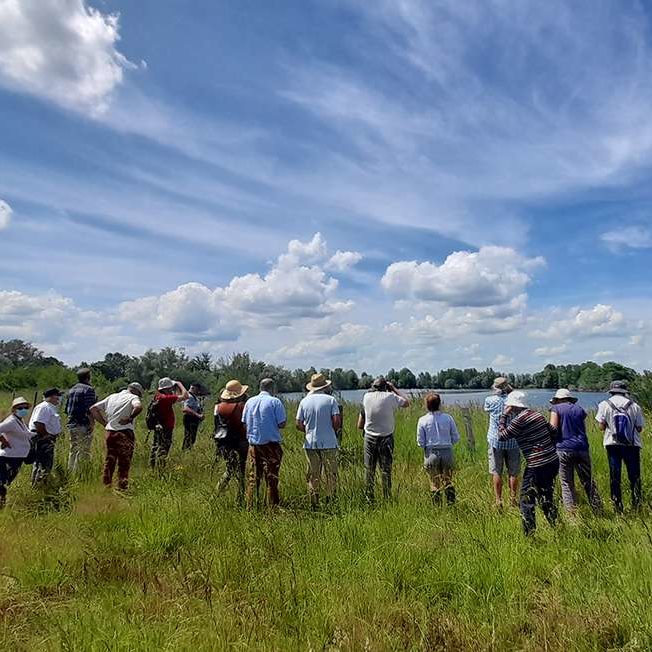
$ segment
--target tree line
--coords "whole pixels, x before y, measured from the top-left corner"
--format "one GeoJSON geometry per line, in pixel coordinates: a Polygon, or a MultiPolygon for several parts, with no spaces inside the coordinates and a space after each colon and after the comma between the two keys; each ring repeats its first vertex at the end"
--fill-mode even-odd
{"type": "MultiPolygon", "coordinates": [[[[274,377],[280,392],[302,392],[311,375],[319,371],[327,375],[337,390],[366,389],[370,387],[374,377],[367,372],[357,373],[354,369],[330,368],[289,369],[252,358],[247,352],[214,359],[208,352],[190,357],[183,348],[166,347],[158,351],[149,350],[139,357],[116,352],[106,354],[102,360],[81,363],[94,371],[94,384],[102,391],[111,391],[123,386],[130,381],[137,381],[147,388],[152,388],[160,377],[169,376],[181,380],[184,384],[199,383],[209,392],[217,391],[232,377],[255,388],[262,377],[274,377]]],[[[67,387],[75,382],[75,371],[56,358],[47,356],[31,343],[16,339],[7,341],[0,340],[0,389],[6,391],[53,386],[67,387]]],[[[539,373],[505,374],[514,387],[555,389],[561,386],[590,391],[604,391],[612,380],[621,379],[633,382],[640,377],[637,371],[614,362],[599,364],[589,361],[581,364],[559,365],[548,364],[539,373]]],[[[451,368],[434,372],[423,371],[416,374],[406,367],[397,370],[392,368],[386,374],[387,379],[401,389],[489,389],[496,377],[503,374],[490,367],[483,370],[451,368]]]]}

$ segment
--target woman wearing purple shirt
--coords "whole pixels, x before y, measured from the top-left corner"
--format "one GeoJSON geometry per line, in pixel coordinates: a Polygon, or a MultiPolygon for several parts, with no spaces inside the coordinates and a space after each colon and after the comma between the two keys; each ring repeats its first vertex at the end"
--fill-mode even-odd
{"type": "Polygon", "coordinates": [[[564,507],[569,513],[574,513],[577,508],[577,502],[575,488],[575,471],[586,492],[590,504],[595,513],[602,510],[602,502],[595,483],[592,477],[591,460],[585,426],[586,413],[582,407],[576,404],[578,399],[572,395],[568,389],[559,389],[551,401],[552,405],[550,417],[550,424],[557,431],[558,436],[556,448],[560,463],[560,468],[559,472],[562,491],[562,499],[564,507]]]}

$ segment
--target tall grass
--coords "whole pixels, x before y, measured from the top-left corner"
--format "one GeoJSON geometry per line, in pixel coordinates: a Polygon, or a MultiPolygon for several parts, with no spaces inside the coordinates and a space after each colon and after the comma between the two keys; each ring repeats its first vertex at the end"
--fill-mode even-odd
{"type": "MultiPolygon", "coordinates": [[[[130,493],[124,497],[104,490],[99,482],[103,445],[97,429],[91,470],[85,479],[72,481],[62,469],[46,494],[32,493],[25,468],[10,491],[8,507],[0,516],[0,650],[213,650],[218,649],[381,650],[404,649],[447,650],[555,650],[652,649],[652,618],[649,607],[652,584],[652,535],[644,516],[594,518],[584,504],[578,523],[563,522],[553,531],[541,518],[535,539],[523,539],[518,512],[494,513],[486,468],[485,419],[481,411],[472,412],[478,451],[458,445],[456,483],[459,501],[455,508],[432,508],[414,432],[419,407],[400,413],[396,432],[395,499],[370,508],[362,500],[361,438],[355,430],[356,409],[347,405],[338,502],[317,512],[309,511],[300,433],[287,426],[281,481],[283,512],[243,512],[235,502],[235,487],[224,497],[214,491],[223,466],[216,467],[206,425],[193,452],[182,454],[178,429],[167,472],[155,475],[147,467],[146,432],[139,430],[130,493]]],[[[607,468],[598,430],[591,424],[590,438],[600,490],[607,498],[607,468]]],[[[645,450],[643,459],[645,488],[651,458],[645,450]]],[[[58,459],[64,463],[68,444],[59,444],[58,459]]],[[[0,398],[0,411],[9,405],[7,396],[0,398]]],[[[461,427],[460,412],[451,410],[461,427]]]]}

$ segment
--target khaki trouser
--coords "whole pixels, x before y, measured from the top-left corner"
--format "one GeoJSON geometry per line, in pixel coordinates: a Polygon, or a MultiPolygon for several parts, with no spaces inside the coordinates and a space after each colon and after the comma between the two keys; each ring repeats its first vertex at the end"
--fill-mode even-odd
{"type": "Polygon", "coordinates": [[[72,473],[76,473],[79,469],[80,463],[88,463],[91,458],[91,450],[93,439],[93,428],[89,425],[73,426],[69,426],[70,440],[70,449],[68,463],[68,468],[72,473]]]}
{"type": "Polygon", "coordinates": [[[307,468],[307,482],[309,493],[313,496],[319,496],[322,473],[324,477],[325,495],[331,497],[335,495],[336,490],[338,467],[338,449],[332,448],[330,449],[305,449],[306,458],[308,463],[307,468]]]}

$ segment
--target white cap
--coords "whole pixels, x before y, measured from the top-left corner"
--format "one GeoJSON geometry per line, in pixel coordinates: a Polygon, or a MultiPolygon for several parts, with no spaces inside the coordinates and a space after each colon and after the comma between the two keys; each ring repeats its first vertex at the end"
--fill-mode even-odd
{"type": "Polygon", "coordinates": [[[577,401],[577,398],[573,396],[569,390],[565,388],[562,388],[557,390],[553,398],[550,402],[552,403],[556,400],[564,400],[569,399],[573,401],[577,401]]]}
{"type": "Polygon", "coordinates": [[[529,408],[529,398],[526,392],[518,390],[511,392],[508,396],[504,406],[508,407],[529,408]]]}
{"type": "Polygon", "coordinates": [[[170,389],[174,387],[175,385],[174,381],[170,378],[168,377],[164,377],[159,380],[158,385],[158,389],[161,390],[170,389]]]}

